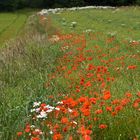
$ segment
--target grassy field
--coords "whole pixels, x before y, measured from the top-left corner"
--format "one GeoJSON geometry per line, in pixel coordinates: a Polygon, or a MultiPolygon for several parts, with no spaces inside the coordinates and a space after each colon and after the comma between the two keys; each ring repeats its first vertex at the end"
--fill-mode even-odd
{"type": "MultiPolygon", "coordinates": [[[[0,103],[0,139],[5,140],[13,140],[17,139],[22,140],[96,140],[140,140],[140,92],[140,42],[140,22],[139,18],[140,12],[140,7],[121,7],[123,8],[101,10],[103,9],[95,9],[71,11],[64,11],[58,14],[51,14],[47,17],[43,16],[34,16],[28,19],[25,35],[11,44],[0,54],[1,69],[0,78],[1,94],[0,103]]],[[[17,16],[11,14],[12,21],[16,20],[17,16]]],[[[13,24],[2,25],[3,29],[13,24]]]]}
{"type": "Polygon", "coordinates": [[[103,10],[92,9],[90,10],[86,10],[72,11],[64,12],[59,15],[53,15],[53,21],[57,26],[58,27],[62,29],[60,30],[64,32],[62,33],[78,32],[82,32],[88,29],[90,29],[94,31],[95,32],[102,32],[106,34],[110,33],[109,32],[113,34],[113,33],[117,35],[118,37],[132,39],[139,39],[140,31],[140,22],[139,18],[140,12],[140,8],[138,7],[129,8],[131,7],[125,8],[127,7],[123,8],[120,8],[112,10],[113,9],[103,10]],[[77,22],[77,24],[76,28],[71,28],[71,22],[77,22]]]}
{"type": "Polygon", "coordinates": [[[30,14],[32,13],[31,10],[22,10],[24,11],[20,11],[13,13],[0,13],[0,45],[2,46],[3,43],[10,40],[11,39],[13,39],[17,37],[22,31],[22,29],[23,29],[27,19],[30,14]]]}

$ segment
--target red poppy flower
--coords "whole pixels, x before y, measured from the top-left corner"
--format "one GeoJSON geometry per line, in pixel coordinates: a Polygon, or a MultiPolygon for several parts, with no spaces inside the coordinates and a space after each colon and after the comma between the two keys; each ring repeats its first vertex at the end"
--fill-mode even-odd
{"type": "Polygon", "coordinates": [[[103,113],[102,109],[99,109],[95,111],[95,114],[102,114],[103,113]]]}
{"type": "Polygon", "coordinates": [[[90,102],[94,104],[96,104],[97,99],[95,98],[90,98],[90,102]]]}
{"type": "Polygon", "coordinates": [[[68,118],[64,117],[61,119],[61,123],[65,124],[68,123],[68,118]]]}
{"type": "Polygon", "coordinates": [[[81,109],[82,112],[84,116],[89,116],[90,114],[90,110],[88,109],[81,109]]]}
{"type": "Polygon", "coordinates": [[[26,125],[25,132],[28,133],[30,132],[30,125],[26,125]]]}
{"type": "Polygon", "coordinates": [[[132,95],[131,93],[126,93],[125,96],[129,98],[133,96],[132,95]]]}
{"type": "Polygon", "coordinates": [[[73,137],[71,136],[69,136],[69,140],[73,140],[73,137]]]}
{"type": "Polygon", "coordinates": [[[40,140],[40,138],[36,137],[32,137],[31,140],[40,140]]]}
{"type": "Polygon", "coordinates": [[[84,136],[85,135],[89,135],[93,132],[92,131],[87,129],[83,126],[82,127],[78,129],[78,132],[84,136]]]}
{"type": "Polygon", "coordinates": [[[135,65],[131,65],[127,67],[129,70],[136,69],[138,67],[135,65]]]}
{"type": "Polygon", "coordinates": [[[124,108],[120,105],[115,107],[115,111],[117,112],[123,109],[124,108]]]}
{"type": "Polygon", "coordinates": [[[79,116],[79,114],[77,110],[73,110],[72,114],[71,112],[72,118],[74,118],[79,116]]]}
{"type": "Polygon", "coordinates": [[[63,138],[61,134],[59,132],[57,135],[56,133],[53,137],[53,140],[62,140],[63,138]]]}
{"type": "Polygon", "coordinates": [[[100,124],[99,127],[100,129],[104,129],[108,127],[107,126],[106,124],[100,124]]]}
{"type": "Polygon", "coordinates": [[[107,91],[102,94],[104,94],[103,99],[106,100],[110,99],[111,98],[111,94],[110,91],[107,91]]]}
{"type": "Polygon", "coordinates": [[[89,80],[85,85],[85,87],[91,87],[91,82],[89,80]]]}
{"type": "Polygon", "coordinates": [[[83,138],[85,140],[91,140],[91,137],[88,135],[84,135],[83,138]]]}
{"type": "Polygon", "coordinates": [[[17,132],[17,136],[20,136],[24,133],[21,132],[17,132]]]}
{"type": "Polygon", "coordinates": [[[106,107],[106,110],[110,112],[112,111],[112,107],[111,106],[107,106],[109,107],[106,107]]]}

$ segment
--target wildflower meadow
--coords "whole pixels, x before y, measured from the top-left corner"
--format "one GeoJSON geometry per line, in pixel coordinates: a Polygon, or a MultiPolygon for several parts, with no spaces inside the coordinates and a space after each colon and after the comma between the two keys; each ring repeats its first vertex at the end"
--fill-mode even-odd
{"type": "Polygon", "coordinates": [[[66,9],[55,9],[43,10],[34,15],[28,26],[32,28],[32,33],[25,37],[25,41],[19,43],[23,45],[21,52],[20,48],[16,45],[13,56],[8,61],[6,55],[3,60],[2,71],[3,76],[1,81],[2,89],[2,104],[0,117],[2,118],[2,131],[0,134],[2,140],[88,140],[140,140],[140,37],[140,7],[134,7],[119,8],[109,7],[89,7],[77,8],[66,9]]]}

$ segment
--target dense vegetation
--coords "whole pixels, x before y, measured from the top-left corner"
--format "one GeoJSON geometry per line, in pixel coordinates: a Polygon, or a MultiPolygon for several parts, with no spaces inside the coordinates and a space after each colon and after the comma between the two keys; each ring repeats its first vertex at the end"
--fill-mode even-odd
{"type": "MultiPolygon", "coordinates": [[[[0,58],[0,86],[0,139],[3,140],[77,140],[140,140],[139,128],[140,120],[140,76],[140,45],[139,34],[140,24],[139,19],[140,11],[140,7],[124,7],[126,8],[108,9],[91,9],[71,11],[66,11],[59,14],[51,14],[48,16],[33,15],[27,19],[23,29],[24,33],[15,40],[6,44],[6,47],[1,49],[0,58]]],[[[9,23],[9,20],[5,20],[4,24],[9,23]]],[[[17,22],[14,28],[17,28],[17,22]]]]}
{"type": "Polygon", "coordinates": [[[140,0],[1,0],[0,3],[0,8],[1,12],[3,10],[14,10],[27,7],[36,8],[48,8],[53,7],[51,8],[60,7],[69,7],[76,6],[93,5],[107,5],[114,6],[131,5],[140,5],[140,0]]]}

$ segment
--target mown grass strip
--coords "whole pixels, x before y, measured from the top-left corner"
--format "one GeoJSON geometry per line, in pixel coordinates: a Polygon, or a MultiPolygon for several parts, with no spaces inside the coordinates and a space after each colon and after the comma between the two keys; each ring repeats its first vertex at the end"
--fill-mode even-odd
{"type": "Polygon", "coordinates": [[[17,20],[14,20],[12,24],[8,27],[8,29],[4,32],[3,33],[1,36],[0,42],[3,41],[4,41],[11,38],[15,37],[25,22],[27,17],[24,15],[18,15],[16,19],[17,20]]]}
{"type": "Polygon", "coordinates": [[[9,29],[9,28],[13,23],[14,25],[14,21],[15,23],[18,18],[18,15],[16,15],[16,18],[12,20],[9,24],[0,31],[0,35],[2,35],[2,33],[9,29]]]}
{"type": "Polygon", "coordinates": [[[15,38],[20,34],[20,36],[23,28],[24,30],[24,26],[29,16],[33,14],[38,10],[36,9],[37,10],[33,9],[35,10],[31,9],[26,9],[22,10],[19,10],[13,13],[0,13],[0,46],[4,46],[4,43],[9,40],[15,38]]]}

